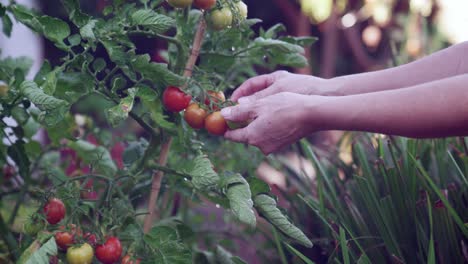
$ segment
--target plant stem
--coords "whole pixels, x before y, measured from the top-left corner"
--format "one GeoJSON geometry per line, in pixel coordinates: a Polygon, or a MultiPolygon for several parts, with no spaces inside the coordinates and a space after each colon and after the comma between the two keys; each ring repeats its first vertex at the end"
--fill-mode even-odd
{"type": "Polygon", "coordinates": [[[19,252],[18,246],[14,237],[11,233],[1,214],[0,215],[0,234],[2,238],[6,243],[12,255],[13,259],[14,260],[18,259],[19,255],[18,256],[19,252]]]}
{"type": "MultiPolygon", "coordinates": [[[[149,214],[145,216],[144,225],[144,233],[148,233],[151,228],[153,223],[157,216],[156,205],[159,194],[164,173],[161,169],[153,174],[152,184],[150,196],[148,204],[148,210],[149,214]]],[[[206,27],[206,23],[203,17],[201,17],[198,28],[193,41],[192,50],[189,58],[186,64],[184,72],[184,77],[190,78],[195,64],[199,56],[202,43],[205,33],[206,27]]],[[[158,162],[159,166],[166,166],[168,156],[172,142],[171,136],[162,146],[158,162]]]]}

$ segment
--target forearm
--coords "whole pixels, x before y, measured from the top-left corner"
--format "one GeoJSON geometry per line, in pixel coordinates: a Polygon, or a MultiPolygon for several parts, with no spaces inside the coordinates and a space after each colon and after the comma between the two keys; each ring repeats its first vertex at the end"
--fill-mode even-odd
{"type": "Polygon", "coordinates": [[[397,89],[413,86],[424,83],[451,77],[462,74],[468,73],[468,42],[464,42],[450,47],[411,63],[384,70],[359,74],[338,77],[330,80],[333,84],[328,95],[350,95],[381,91],[397,89]]]}
{"type": "Polygon", "coordinates": [[[468,74],[423,84],[403,89],[340,97],[331,97],[329,103],[323,105],[320,113],[324,115],[324,129],[337,130],[364,131],[418,138],[444,137],[451,136],[468,136],[468,74]]]}

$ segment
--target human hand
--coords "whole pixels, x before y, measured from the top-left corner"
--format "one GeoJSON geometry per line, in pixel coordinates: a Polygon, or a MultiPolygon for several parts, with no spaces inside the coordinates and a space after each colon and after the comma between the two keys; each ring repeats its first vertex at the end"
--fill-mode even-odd
{"type": "Polygon", "coordinates": [[[245,102],[242,101],[236,106],[224,108],[221,112],[225,119],[234,122],[239,122],[253,120],[247,127],[226,132],[224,137],[233,141],[246,143],[256,146],[265,154],[269,154],[297,141],[301,138],[315,131],[323,130],[325,118],[320,113],[320,106],[325,104],[329,100],[328,97],[303,95],[294,93],[282,92],[256,100],[245,102]]]}
{"type": "Polygon", "coordinates": [[[334,91],[331,85],[331,81],[307,75],[293,74],[286,71],[277,71],[270,74],[262,75],[251,78],[243,83],[232,95],[231,100],[236,102],[238,101],[247,102],[252,101],[282,92],[288,92],[307,95],[326,95],[334,91]]]}

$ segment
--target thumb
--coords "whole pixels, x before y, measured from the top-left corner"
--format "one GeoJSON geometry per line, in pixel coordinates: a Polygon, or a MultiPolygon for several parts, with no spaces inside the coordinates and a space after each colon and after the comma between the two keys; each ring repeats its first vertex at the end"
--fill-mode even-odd
{"type": "Polygon", "coordinates": [[[247,104],[240,104],[236,106],[223,108],[221,111],[221,113],[226,120],[233,121],[244,121],[249,120],[255,118],[255,112],[254,105],[249,103],[247,104]]]}
{"type": "Polygon", "coordinates": [[[269,87],[266,89],[256,92],[256,93],[249,96],[239,98],[238,101],[238,102],[242,104],[246,104],[251,103],[257,100],[276,94],[280,92],[279,86],[274,84],[273,85],[269,87]]]}

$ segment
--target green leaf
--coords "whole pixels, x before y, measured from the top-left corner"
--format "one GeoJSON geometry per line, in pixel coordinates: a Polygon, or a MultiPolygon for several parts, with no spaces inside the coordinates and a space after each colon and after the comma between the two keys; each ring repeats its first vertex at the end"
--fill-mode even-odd
{"type": "Polygon", "coordinates": [[[127,90],[128,94],[128,96],[122,99],[119,104],[114,107],[111,108],[106,111],[106,115],[109,122],[113,127],[115,127],[128,118],[129,112],[132,112],[135,96],[138,90],[134,88],[132,88],[127,90]]]}
{"type": "Polygon", "coordinates": [[[220,179],[218,174],[213,170],[213,166],[210,160],[204,155],[198,155],[193,161],[193,169],[189,173],[192,177],[192,183],[196,189],[201,190],[208,190],[216,187],[220,179]]]}
{"type": "Polygon", "coordinates": [[[120,66],[125,65],[127,61],[127,55],[123,46],[116,42],[111,40],[100,40],[103,45],[105,48],[111,60],[115,63],[120,66]]]}
{"type": "Polygon", "coordinates": [[[49,62],[50,61],[45,60],[41,67],[39,71],[36,75],[34,79],[34,83],[35,81],[41,87],[46,80],[48,72],[49,74],[52,70],[52,68],[49,62]]]}
{"type": "Polygon", "coordinates": [[[94,30],[97,20],[90,20],[86,25],[81,28],[80,29],[80,35],[81,35],[83,39],[95,41],[96,39],[94,32],[94,30]]]}
{"type": "Polygon", "coordinates": [[[248,177],[247,179],[248,185],[249,183],[251,193],[253,198],[259,194],[265,194],[269,193],[271,189],[269,185],[262,180],[258,179],[260,178],[252,177],[248,177]]]}
{"type": "Polygon", "coordinates": [[[183,85],[186,81],[184,77],[178,75],[172,72],[167,68],[167,64],[156,63],[150,62],[150,58],[148,54],[144,55],[140,55],[135,57],[131,60],[131,64],[135,71],[140,73],[145,79],[150,80],[153,84],[157,86],[166,87],[170,85],[179,86],[183,85]]]}
{"type": "Polygon", "coordinates": [[[178,236],[177,232],[174,228],[166,226],[157,226],[152,228],[150,232],[143,237],[143,239],[148,245],[152,250],[153,256],[151,256],[151,261],[145,263],[178,264],[188,264],[192,263],[192,253],[188,246],[181,242],[178,236]]]}
{"type": "Polygon", "coordinates": [[[292,53],[299,53],[303,54],[304,53],[304,49],[300,46],[283,41],[279,40],[271,39],[265,39],[261,37],[255,39],[253,43],[256,46],[266,49],[272,49],[283,52],[292,53]]]}
{"type": "Polygon", "coordinates": [[[29,247],[24,251],[17,263],[20,264],[40,264],[49,263],[49,256],[53,256],[58,254],[57,250],[57,246],[54,237],[48,239],[48,241],[41,246],[41,242],[40,239],[33,241],[29,247]]]}
{"type": "Polygon", "coordinates": [[[93,63],[92,66],[95,72],[100,72],[105,69],[106,65],[106,61],[102,58],[100,58],[96,59],[93,63]]]}
{"type": "Polygon", "coordinates": [[[277,228],[286,236],[307,247],[312,247],[312,243],[305,235],[302,231],[291,223],[286,217],[277,207],[276,201],[271,197],[265,194],[262,194],[255,196],[254,201],[255,207],[261,215],[277,228]]]}
{"type": "Polygon", "coordinates": [[[65,116],[69,109],[69,104],[65,101],[46,94],[32,81],[26,81],[21,84],[20,90],[22,94],[27,98],[34,104],[42,111],[39,116],[39,121],[43,123],[47,126],[51,126],[55,125],[61,121],[65,116]]]}
{"type": "Polygon", "coordinates": [[[138,87],[138,91],[136,95],[138,97],[146,101],[153,101],[157,99],[158,97],[158,96],[155,91],[148,86],[144,85],[139,85],[138,87]]]}
{"type": "Polygon", "coordinates": [[[26,154],[25,145],[24,141],[20,140],[17,140],[14,144],[8,147],[7,152],[8,156],[12,159],[13,159],[17,166],[18,166],[20,175],[26,178],[29,174],[30,161],[27,155],[26,154]]]}
{"type": "Polygon", "coordinates": [[[11,18],[10,19],[9,15],[5,14],[2,18],[3,32],[6,36],[10,37],[11,35],[13,24],[11,18]]]}
{"type": "Polygon", "coordinates": [[[50,256],[54,256],[58,254],[57,250],[57,246],[54,238],[50,238],[47,242],[40,247],[39,250],[35,251],[29,259],[24,263],[27,264],[40,264],[47,263],[49,262],[49,258],[50,256]]]}
{"type": "Polygon", "coordinates": [[[75,150],[80,158],[82,158],[85,163],[92,165],[95,170],[109,176],[113,176],[117,171],[117,167],[112,159],[110,154],[107,149],[101,146],[96,146],[88,142],[81,140],[76,141],[68,143],[69,147],[75,150]]]}
{"type": "Polygon", "coordinates": [[[314,262],[308,258],[299,251],[295,249],[295,248],[290,245],[286,243],[285,244],[287,249],[291,252],[297,256],[303,261],[307,264],[314,264],[314,262]]]}
{"type": "Polygon", "coordinates": [[[20,126],[24,125],[28,120],[29,119],[29,115],[26,110],[25,108],[18,106],[14,106],[11,110],[11,114],[13,118],[17,121],[20,126]]]}
{"type": "Polygon", "coordinates": [[[80,0],[62,0],[62,2],[66,10],[69,15],[71,21],[80,28],[87,24],[87,23],[90,19],[91,18],[87,15],[81,12],[80,4],[80,0]]]}
{"type": "Polygon", "coordinates": [[[272,62],[276,64],[290,67],[294,67],[298,68],[305,67],[309,64],[307,58],[301,54],[297,53],[275,53],[269,56],[270,62],[272,62]]]}
{"type": "Polygon", "coordinates": [[[239,174],[235,174],[225,180],[225,187],[227,188],[226,195],[230,202],[230,207],[236,217],[242,222],[252,227],[256,227],[256,217],[253,210],[253,203],[250,189],[249,185],[245,179],[239,174]]]}
{"type": "Polygon", "coordinates": [[[53,95],[55,92],[57,86],[58,76],[57,76],[61,71],[61,69],[60,68],[56,68],[56,69],[52,71],[45,75],[45,82],[43,83],[42,88],[44,92],[45,93],[49,95],[53,95]]]}
{"type": "Polygon", "coordinates": [[[69,42],[72,47],[78,46],[81,42],[81,38],[79,34],[73,34],[75,35],[71,35],[68,39],[69,42]]]}
{"type": "Polygon", "coordinates": [[[152,10],[148,9],[142,9],[133,13],[131,17],[133,26],[141,26],[149,29],[155,34],[160,34],[165,32],[175,25],[175,20],[167,16],[157,13],[152,10]]]}
{"type": "Polygon", "coordinates": [[[125,166],[126,167],[130,167],[131,165],[142,157],[143,157],[144,153],[147,148],[149,144],[145,139],[141,139],[140,141],[134,142],[130,142],[127,147],[124,151],[122,155],[122,159],[125,166]]]}

